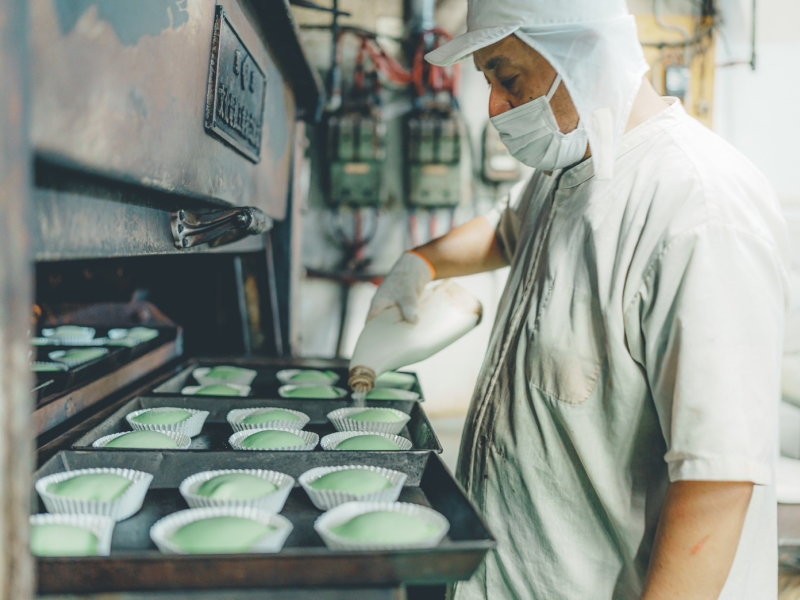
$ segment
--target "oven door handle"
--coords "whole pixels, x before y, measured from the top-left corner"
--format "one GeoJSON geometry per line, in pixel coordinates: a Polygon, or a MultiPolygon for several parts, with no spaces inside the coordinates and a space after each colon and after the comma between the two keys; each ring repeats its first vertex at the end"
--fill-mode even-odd
{"type": "Polygon", "coordinates": [[[250,235],[258,235],[269,231],[273,225],[273,220],[256,207],[241,207],[218,211],[198,213],[185,210],[180,210],[172,213],[170,220],[171,229],[175,246],[182,249],[189,248],[205,244],[215,247],[234,242],[250,235]]]}

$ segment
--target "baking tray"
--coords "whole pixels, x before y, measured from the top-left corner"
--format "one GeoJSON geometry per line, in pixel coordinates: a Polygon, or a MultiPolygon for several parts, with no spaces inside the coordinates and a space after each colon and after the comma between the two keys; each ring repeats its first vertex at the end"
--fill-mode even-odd
{"type": "MultiPolygon", "coordinates": [[[[197,367],[231,364],[241,367],[257,370],[257,375],[251,385],[251,392],[249,397],[279,398],[278,389],[282,384],[277,380],[276,374],[281,370],[294,368],[301,369],[312,369],[331,370],[341,377],[335,386],[349,390],[348,382],[349,372],[347,368],[336,365],[326,366],[304,366],[266,364],[262,362],[218,359],[199,359],[190,362],[183,366],[180,372],[151,391],[155,394],[165,394],[180,395],[180,391],[187,385],[199,385],[190,374],[197,367]]],[[[415,383],[411,390],[420,395],[420,401],[424,401],[419,381],[415,373],[404,372],[415,377],[415,383]]],[[[393,406],[391,403],[396,401],[380,401],[385,405],[393,406]]]]}
{"type": "MultiPolygon", "coordinates": [[[[182,396],[149,396],[134,398],[123,405],[106,419],[74,442],[73,449],[90,449],[94,441],[106,435],[132,430],[125,419],[126,414],[143,408],[172,407],[206,410],[210,413],[200,435],[192,439],[192,444],[188,450],[172,450],[167,452],[211,451],[232,450],[227,441],[234,432],[225,418],[229,411],[238,408],[272,407],[293,409],[306,413],[311,419],[304,429],[319,434],[320,438],[336,431],[325,415],[338,408],[353,406],[353,401],[349,399],[327,400],[306,400],[298,399],[264,400],[249,398],[182,396]]],[[[416,452],[442,452],[442,447],[422,406],[417,401],[392,401],[390,407],[410,415],[411,419],[400,434],[413,442],[412,450],[403,452],[386,452],[383,454],[406,454],[416,452]]],[[[357,456],[374,453],[374,451],[350,452],[336,451],[336,453],[357,456]]],[[[369,401],[366,406],[387,407],[386,401],[369,401]]],[[[313,453],[328,453],[318,445],[313,453]]],[[[107,453],[119,450],[101,448],[95,450],[107,453]]]]}
{"type": "MultiPolygon", "coordinates": [[[[176,488],[185,477],[207,469],[254,468],[279,470],[295,478],[312,467],[354,464],[347,452],[246,452],[62,451],[44,464],[35,474],[35,479],[58,472],[95,467],[117,467],[137,469],[155,474],[141,511],[115,527],[110,557],[38,558],[38,590],[40,594],[162,590],[229,589],[269,587],[327,587],[392,586],[404,584],[446,583],[470,578],[488,551],[497,544],[464,492],[434,452],[412,454],[402,465],[409,478],[399,500],[429,506],[443,514],[452,525],[446,539],[434,549],[369,552],[330,551],[313,529],[313,523],[320,514],[299,486],[293,490],[282,513],[295,526],[282,551],[273,555],[219,555],[169,556],[159,553],[149,537],[150,526],[163,516],[188,507],[176,488]]],[[[357,463],[399,468],[397,453],[364,453],[357,463]]],[[[32,498],[32,511],[45,511],[34,491],[32,498]]]]}

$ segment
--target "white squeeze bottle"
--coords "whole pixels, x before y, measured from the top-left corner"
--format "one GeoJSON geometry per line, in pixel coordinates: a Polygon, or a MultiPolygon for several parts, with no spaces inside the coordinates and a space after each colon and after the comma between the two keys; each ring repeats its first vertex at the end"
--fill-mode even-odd
{"type": "Polygon", "coordinates": [[[420,297],[418,323],[410,323],[402,319],[399,308],[394,306],[384,311],[367,322],[358,340],[350,363],[349,384],[357,396],[362,396],[374,388],[377,377],[386,372],[426,359],[453,343],[478,325],[482,317],[482,305],[477,299],[459,285],[448,279],[436,285],[427,287],[420,297]]]}

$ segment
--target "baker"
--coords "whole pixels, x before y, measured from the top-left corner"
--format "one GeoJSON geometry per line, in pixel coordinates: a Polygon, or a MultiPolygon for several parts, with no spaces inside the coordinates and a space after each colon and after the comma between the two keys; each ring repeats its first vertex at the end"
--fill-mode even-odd
{"type": "Polygon", "coordinates": [[[429,62],[445,66],[470,56],[490,86],[489,115],[512,155],[536,170],[523,192],[494,214],[474,220],[403,256],[375,294],[371,315],[397,303],[406,319],[415,321],[418,295],[429,281],[512,266],[468,416],[456,473],[500,542],[473,579],[455,587],[457,599],[774,599],[777,595],[776,505],[774,479],[783,324],[788,291],[787,235],[778,202],[764,176],[734,148],[688,116],[677,99],[660,97],[644,77],[648,68],[625,0],[469,0],[468,32],[427,55],[429,62]]]}

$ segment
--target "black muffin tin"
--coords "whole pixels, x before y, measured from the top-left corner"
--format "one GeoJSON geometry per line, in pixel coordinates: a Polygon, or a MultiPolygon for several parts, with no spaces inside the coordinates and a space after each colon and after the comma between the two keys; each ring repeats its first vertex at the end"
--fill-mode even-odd
{"type": "MultiPolygon", "coordinates": [[[[145,408],[170,407],[206,410],[210,413],[200,434],[192,439],[192,443],[188,450],[171,450],[166,452],[231,450],[227,439],[235,433],[225,417],[232,409],[273,407],[297,410],[305,413],[312,419],[303,429],[317,434],[321,437],[337,432],[327,418],[327,414],[335,409],[354,406],[352,399],[328,400],[303,400],[299,399],[265,400],[250,398],[218,398],[205,396],[161,397],[136,397],[122,406],[102,422],[73,443],[73,449],[90,449],[94,441],[106,435],[132,431],[125,418],[127,414],[145,408]]],[[[442,452],[442,448],[425,413],[419,403],[414,401],[369,401],[367,407],[392,408],[410,415],[411,419],[400,434],[412,442],[412,450],[399,453],[407,456],[416,452],[442,452]]],[[[364,452],[342,452],[356,461],[364,452]]],[[[100,448],[95,450],[106,452],[115,452],[119,450],[100,448]]],[[[318,445],[314,452],[326,452],[318,445]]],[[[398,452],[386,452],[383,454],[392,454],[398,452]]]]}

